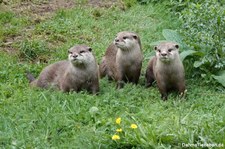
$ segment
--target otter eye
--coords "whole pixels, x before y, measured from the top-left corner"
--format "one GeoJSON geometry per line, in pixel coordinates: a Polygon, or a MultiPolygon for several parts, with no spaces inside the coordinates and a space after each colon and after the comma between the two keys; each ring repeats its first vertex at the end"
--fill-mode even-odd
{"type": "Polygon", "coordinates": [[[132,37],[135,39],[139,38],[135,35],[132,37]]]}
{"type": "Polygon", "coordinates": [[[160,49],[156,50],[160,53],[161,53],[161,50],[160,49]]]}
{"type": "Polygon", "coordinates": [[[79,54],[84,53],[86,52],[83,50],[79,52],[81,53],[79,54]]]}
{"type": "Polygon", "coordinates": [[[123,38],[124,40],[128,38],[129,37],[124,36],[123,38]]]}
{"type": "Polygon", "coordinates": [[[70,51],[68,51],[68,54],[72,54],[72,52],[70,51]]]}
{"type": "Polygon", "coordinates": [[[92,48],[88,48],[88,49],[91,53],[92,49],[92,48]]]}
{"type": "Polygon", "coordinates": [[[171,52],[172,50],[173,49],[168,49],[168,52],[171,52]]]}

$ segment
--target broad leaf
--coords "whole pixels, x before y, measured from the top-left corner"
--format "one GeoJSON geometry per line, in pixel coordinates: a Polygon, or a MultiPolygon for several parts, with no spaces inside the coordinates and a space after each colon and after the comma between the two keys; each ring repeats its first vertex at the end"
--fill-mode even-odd
{"type": "Polygon", "coordinates": [[[225,70],[221,72],[220,71],[219,75],[212,75],[212,77],[225,87],[225,70]]]}
{"type": "Polygon", "coordinates": [[[155,46],[158,45],[163,42],[169,42],[166,40],[161,40],[154,42],[150,43],[151,46],[155,46]]]}
{"type": "Polygon", "coordinates": [[[180,53],[180,57],[182,61],[188,56],[195,54],[197,51],[191,50],[186,50],[188,51],[184,51],[180,53]]]}
{"type": "Polygon", "coordinates": [[[177,42],[180,46],[184,47],[185,45],[183,43],[182,38],[176,31],[168,29],[164,29],[162,32],[163,35],[166,40],[171,41],[177,42]]]}
{"type": "Polygon", "coordinates": [[[195,69],[196,68],[200,67],[203,63],[200,61],[195,61],[194,64],[195,69]]]}

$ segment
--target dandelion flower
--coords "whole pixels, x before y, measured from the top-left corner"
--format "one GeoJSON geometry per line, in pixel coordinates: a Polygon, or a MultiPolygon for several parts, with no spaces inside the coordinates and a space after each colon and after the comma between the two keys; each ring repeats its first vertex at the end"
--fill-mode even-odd
{"type": "Polygon", "coordinates": [[[122,131],[121,127],[120,129],[116,129],[116,132],[122,132],[122,131]]]}
{"type": "Polygon", "coordinates": [[[131,124],[131,126],[129,126],[133,129],[136,129],[137,127],[137,125],[135,124],[131,124]]]}
{"type": "Polygon", "coordinates": [[[116,123],[119,124],[121,123],[121,118],[120,117],[116,119],[116,123]]]}
{"type": "Polygon", "coordinates": [[[120,138],[120,136],[118,135],[113,135],[112,138],[112,140],[119,140],[120,138]]]}

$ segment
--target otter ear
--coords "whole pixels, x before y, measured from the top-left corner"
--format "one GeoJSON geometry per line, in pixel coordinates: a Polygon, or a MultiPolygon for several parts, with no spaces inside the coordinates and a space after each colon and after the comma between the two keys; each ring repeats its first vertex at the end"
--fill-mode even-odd
{"type": "Polygon", "coordinates": [[[156,45],[154,48],[154,50],[157,50],[158,49],[156,45]]]}
{"type": "Polygon", "coordinates": [[[176,48],[178,49],[179,47],[180,46],[176,44],[175,47],[176,48]]]}
{"type": "Polygon", "coordinates": [[[88,50],[90,53],[92,50],[92,48],[89,47],[88,50]]]}

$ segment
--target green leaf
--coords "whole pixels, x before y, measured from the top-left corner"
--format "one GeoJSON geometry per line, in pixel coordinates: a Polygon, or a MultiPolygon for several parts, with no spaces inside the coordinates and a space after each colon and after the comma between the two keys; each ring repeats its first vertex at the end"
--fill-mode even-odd
{"type": "Polygon", "coordinates": [[[168,29],[164,29],[162,32],[163,35],[166,40],[176,42],[179,44],[180,44],[180,46],[184,47],[185,45],[183,43],[182,38],[176,31],[168,29]]]}
{"type": "Polygon", "coordinates": [[[220,26],[221,22],[221,17],[219,15],[217,18],[217,25],[220,26]]]}
{"type": "Polygon", "coordinates": [[[182,61],[188,56],[193,55],[198,51],[190,50],[186,50],[188,51],[184,51],[180,53],[180,57],[182,61]]]}
{"type": "Polygon", "coordinates": [[[217,82],[221,84],[225,87],[225,70],[223,71],[222,71],[217,75],[212,75],[212,76],[216,81],[217,79],[217,82]]]}
{"type": "Polygon", "coordinates": [[[161,40],[154,42],[150,43],[151,46],[155,46],[160,44],[162,42],[169,42],[166,40],[161,40]]]}
{"type": "Polygon", "coordinates": [[[203,63],[200,61],[195,61],[194,64],[195,69],[196,68],[200,67],[203,63]]]}

